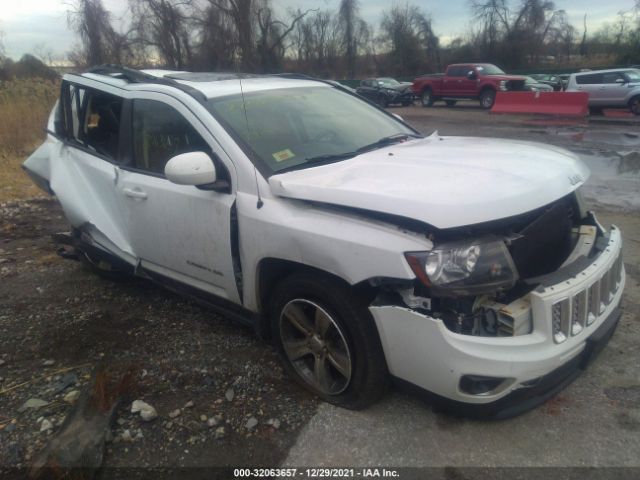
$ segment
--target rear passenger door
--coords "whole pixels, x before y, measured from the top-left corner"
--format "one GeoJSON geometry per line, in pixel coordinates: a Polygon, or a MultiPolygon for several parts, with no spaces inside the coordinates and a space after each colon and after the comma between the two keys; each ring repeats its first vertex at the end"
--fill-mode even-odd
{"type": "Polygon", "coordinates": [[[62,85],[60,106],[64,144],[60,148],[59,155],[52,155],[51,184],[67,217],[75,227],[88,231],[94,240],[107,250],[126,260],[132,260],[132,250],[127,238],[123,212],[120,208],[116,187],[119,165],[121,161],[120,147],[122,110],[124,101],[117,89],[108,87],[99,89],[76,83],[64,81],[62,85]]]}
{"type": "Polygon", "coordinates": [[[593,73],[595,74],[576,75],[576,90],[586,92],[589,94],[589,106],[603,106],[603,93],[604,87],[602,83],[603,79],[603,75],[600,73],[593,73]]]}
{"type": "Polygon", "coordinates": [[[239,293],[236,281],[231,245],[231,218],[235,197],[230,188],[226,191],[203,190],[194,186],[173,184],[164,176],[164,168],[168,160],[177,155],[193,151],[205,151],[215,163],[219,179],[226,179],[231,186],[231,172],[219,159],[224,154],[208,131],[193,113],[177,100],[167,96],[160,100],[155,95],[150,98],[137,98],[131,101],[129,165],[123,167],[118,185],[121,201],[127,214],[128,233],[142,268],[165,279],[171,279],[208,293],[239,303],[239,293]]]}

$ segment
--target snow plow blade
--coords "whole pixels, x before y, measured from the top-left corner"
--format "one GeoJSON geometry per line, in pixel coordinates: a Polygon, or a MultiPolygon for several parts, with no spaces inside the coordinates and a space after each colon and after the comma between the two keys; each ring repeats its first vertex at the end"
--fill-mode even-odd
{"type": "Polygon", "coordinates": [[[537,114],[578,117],[583,117],[588,115],[588,93],[584,92],[498,92],[491,113],[537,114]]]}

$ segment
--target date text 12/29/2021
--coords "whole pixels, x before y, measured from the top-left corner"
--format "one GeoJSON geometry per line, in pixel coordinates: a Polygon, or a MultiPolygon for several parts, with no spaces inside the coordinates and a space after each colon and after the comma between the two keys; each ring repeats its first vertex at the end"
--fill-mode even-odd
{"type": "Polygon", "coordinates": [[[348,478],[400,478],[398,471],[394,469],[372,467],[374,468],[240,468],[234,469],[234,478],[258,478],[262,479],[271,478],[295,478],[308,479],[331,478],[337,479],[348,478]]]}

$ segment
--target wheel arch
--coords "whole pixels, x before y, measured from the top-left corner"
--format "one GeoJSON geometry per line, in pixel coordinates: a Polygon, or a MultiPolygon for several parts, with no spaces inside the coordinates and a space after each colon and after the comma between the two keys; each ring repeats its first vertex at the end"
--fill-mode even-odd
{"type": "Polygon", "coordinates": [[[290,260],[274,257],[268,257],[263,259],[258,262],[255,282],[257,306],[260,313],[260,319],[259,332],[262,337],[268,337],[270,331],[269,318],[269,301],[271,294],[278,283],[287,277],[295,273],[304,272],[328,277],[342,286],[346,288],[350,288],[354,289],[354,293],[370,296],[372,301],[375,296],[376,289],[367,280],[354,284],[350,283],[344,278],[331,272],[306,264],[290,260]]]}

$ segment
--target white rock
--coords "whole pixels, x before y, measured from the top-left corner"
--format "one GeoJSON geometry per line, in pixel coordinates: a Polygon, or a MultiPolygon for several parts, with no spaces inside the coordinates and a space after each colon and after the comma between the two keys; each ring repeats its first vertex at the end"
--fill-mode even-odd
{"type": "Polygon", "coordinates": [[[281,424],[280,420],[278,419],[269,419],[267,422],[267,424],[272,426],[273,428],[278,429],[280,428],[281,424]]]}
{"type": "Polygon", "coordinates": [[[177,409],[169,413],[169,417],[172,418],[172,419],[177,417],[181,414],[181,410],[179,409],[177,409]]]}
{"type": "Polygon", "coordinates": [[[46,366],[51,366],[55,364],[55,361],[53,360],[45,360],[44,362],[43,360],[43,365],[46,366]]]}
{"type": "Polygon", "coordinates": [[[129,442],[133,441],[133,438],[129,429],[125,429],[121,436],[122,441],[129,442]]]}
{"type": "Polygon", "coordinates": [[[158,415],[156,409],[152,406],[142,400],[135,400],[132,404],[131,409],[131,413],[139,413],[142,420],[147,422],[155,419],[158,415]]]}
{"type": "Polygon", "coordinates": [[[227,401],[231,402],[234,398],[235,394],[234,390],[231,388],[229,388],[225,393],[225,397],[227,401]]]}
{"type": "Polygon", "coordinates": [[[63,400],[67,403],[68,403],[72,404],[76,402],[80,395],[80,391],[76,390],[73,390],[64,395],[63,400]]]}
{"type": "Polygon", "coordinates": [[[257,419],[254,417],[250,417],[252,418],[249,418],[246,424],[246,428],[249,430],[253,430],[258,424],[259,423],[257,419]]]}
{"type": "Polygon", "coordinates": [[[43,419],[41,423],[40,432],[42,432],[49,431],[53,429],[53,424],[47,419],[43,419]]]}
{"type": "Polygon", "coordinates": [[[192,401],[188,401],[184,406],[185,410],[186,408],[190,408],[194,407],[194,402],[192,401]]]}
{"type": "Polygon", "coordinates": [[[215,438],[218,439],[224,437],[225,433],[225,429],[222,425],[221,427],[218,427],[215,432],[215,438]]]}
{"type": "Polygon", "coordinates": [[[218,421],[216,418],[212,417],[207,419],[207,423],[208,427],[213,427],[218,425],[218,421]]]}
{"type": "Polygon", "coordinates": [[[203,422],[207,422],[208,418],[207,416],[203,414],[204,415],[200,415],[200,420],[203,422]]]}

